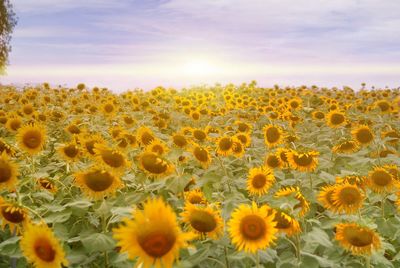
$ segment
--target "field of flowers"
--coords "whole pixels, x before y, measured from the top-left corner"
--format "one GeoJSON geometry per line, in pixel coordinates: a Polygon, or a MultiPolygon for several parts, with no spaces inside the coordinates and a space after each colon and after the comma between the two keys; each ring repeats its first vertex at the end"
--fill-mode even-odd
{"type": "Polygon", "coordinates": [[[400,89],[330,89],[313,86],[263,88],[252,82],[238,86],[219,85],[178,90],[159,87],[147,92],[136,90],[117,94],[102,88],[88,89],[83,83],[74,88],[51,88],[48,84],[19,90],[6,85],[0,88],[0,267],[181,267],[400,267],[400,158],[400,89]]]}

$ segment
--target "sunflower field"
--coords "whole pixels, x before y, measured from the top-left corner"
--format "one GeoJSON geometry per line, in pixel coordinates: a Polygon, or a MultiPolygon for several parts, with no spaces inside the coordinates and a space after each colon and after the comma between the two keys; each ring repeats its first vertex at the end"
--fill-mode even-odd
{"type": "Polygon", "coordinates": [[[83,83],[74,88],[52,87],[48,84],[20,89],[9,86],[0,86],[0,267],[122,267],[282,267],[400,267],[400,89],[375,89],[327,88],[312,86],[263,88],[253,82],[236,86],[232,84],[194,87],[180,90],[158,87],[150,91],[132,90],[117,94],[105,88],[88,88],[83,83]]]}

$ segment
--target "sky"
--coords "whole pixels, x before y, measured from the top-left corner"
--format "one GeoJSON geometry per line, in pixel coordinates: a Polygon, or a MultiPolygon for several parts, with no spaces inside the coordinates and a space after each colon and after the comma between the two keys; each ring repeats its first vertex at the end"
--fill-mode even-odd
{"type": "Polygon", "coordinates": [[[0,82],[17,84],[49,82],[53,85],[73,86],[81,82],[91,87],[95,86],[106,87],[118,91],[136,88],[150,89],[160,85],[178,88],[201,84],[227,83],[232,82],[238,84],[255,80],[262,86],[283,85],[301,85],[338,86],[347,85],[357,88],[362,82],[379,87],[400,87],[400,1],[396,0],[205,0],[198,1],[182,0],[117,0],[11,0],[18,17],[18,22],[11,41],[12,50],[6,76],[0,77],[0,82]]]}

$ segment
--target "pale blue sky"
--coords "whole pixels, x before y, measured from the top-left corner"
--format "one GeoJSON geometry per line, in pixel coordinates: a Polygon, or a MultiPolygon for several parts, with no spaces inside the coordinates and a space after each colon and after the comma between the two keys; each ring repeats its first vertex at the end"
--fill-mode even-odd
{"type": "Polygon", "coordinates": [[[46,81],[56,84],[74,85],[79,82],[84,82],[90,86],[106,86],[118,90],[138,87],[149,88],[159,85],[179,87],[200,83],[229,82],[239,83],[255,79],[261,84],[268,86],[276,83],[284,85],[316,84],[330,86],[352,85],[357,87],[363,80],[371,85],[396,87],[400,85],[400,1],[394,0],[240,0],[203,0],[199,1],[179,0],[148,1],[68,0],[14,0],[13,2],[19,21],[13,36],[8,75],[0,78],[5,83],[41,82],[46,81]]]}

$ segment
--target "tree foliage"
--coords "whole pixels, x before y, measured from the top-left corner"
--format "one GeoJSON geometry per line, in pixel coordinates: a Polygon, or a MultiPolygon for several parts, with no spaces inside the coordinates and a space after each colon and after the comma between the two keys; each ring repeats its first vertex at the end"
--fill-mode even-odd
{"type": "Polygon", "coordinates": [[[8,56],[11,49],[10,42],[11,38],[11,34],[17,22],[16,14],[13,10],[13,7],[9,0],[0,0],[0,74],[4,72],[6,64],[8,63],[8,56]]]}

